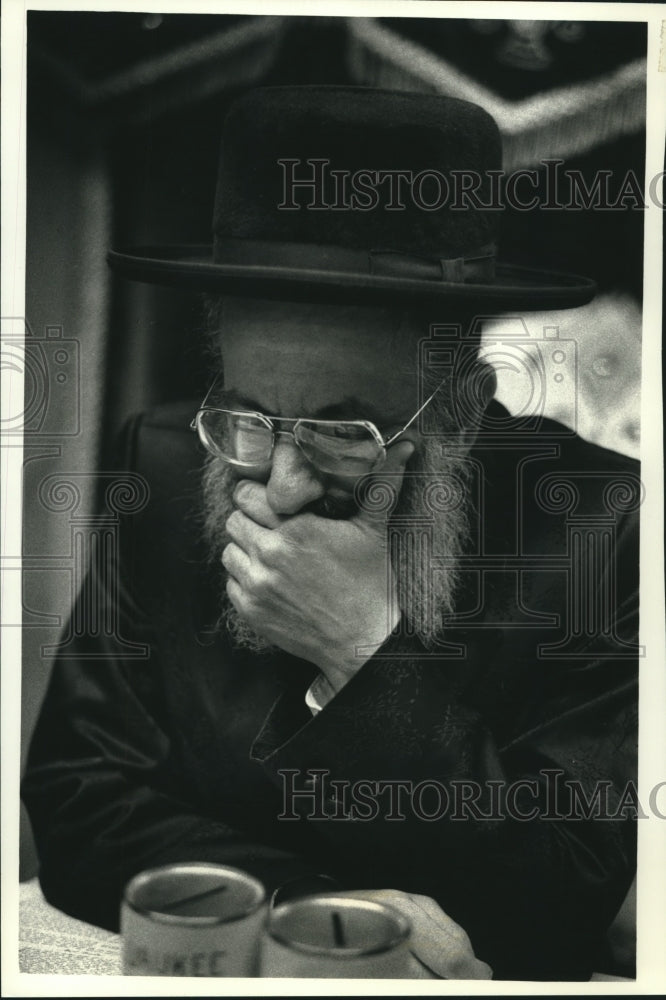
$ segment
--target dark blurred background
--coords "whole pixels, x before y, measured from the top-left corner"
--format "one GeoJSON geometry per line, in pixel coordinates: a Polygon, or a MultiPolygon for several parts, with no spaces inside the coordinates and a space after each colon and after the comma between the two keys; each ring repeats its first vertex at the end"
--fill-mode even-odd
{"type": "MultiPolygon", "coordinates": [[[[628,169],[644,180],[646,27],[639,23],[213,16],[29,11],[28,15],[27,148],[27,326],[37,364],[29,378],[26,353],[26,394],[34,393],[33,423],[25,428],[23,732],[27,743],[48,676],[53,647],[79,581],[71,562],[71,516],[46,510],[39,490],[48,475],[66,476],[80,488],[79,518],[95,509],[95,470],[108,468],[117,434],[129,415],[163,401],[200,396],[207,386],[200,301],[194,294],[124,282],[111,276],[104,261],[108,247],[147,243],[209,241],[221,123],[228,104],[250,86],[275,83],[347,83],[445,93],[475,100],[495,115],[505,140],[505,170],[537,166],[544,157],[563,159],[563,169],[579,169],[590,184],[597,170],[612,170],[611,190],[616,192],[628,169]]],[[[587,274],[596,279],[602,294],[573,330],[585,370],[579,382],[588,437],[613,434],[610,446],[635,454],[638,444],[643,226],[642,211],[516,211],[503,212],[501,254],[505,260],[587,274]]],[[[22,830],[22,877],[34,874],[35,860],[27,824],[22,830]]]]}

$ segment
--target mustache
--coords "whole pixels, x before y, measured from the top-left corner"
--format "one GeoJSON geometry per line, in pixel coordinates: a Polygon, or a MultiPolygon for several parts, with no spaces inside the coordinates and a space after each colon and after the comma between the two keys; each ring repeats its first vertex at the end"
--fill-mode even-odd
{"type": "Polygon", "coordinates": [[[353,496],[341,496],[326,494],[302,508],[298,513],[310,513],[317,516],[334,520],[347,520],[351,518],[358,512],[359,508],[353,496]]]}

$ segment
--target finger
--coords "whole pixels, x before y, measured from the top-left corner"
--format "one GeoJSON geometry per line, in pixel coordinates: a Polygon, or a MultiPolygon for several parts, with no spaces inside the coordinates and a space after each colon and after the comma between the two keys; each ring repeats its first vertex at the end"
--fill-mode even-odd
{"type": "Polygon", "coordinates": [[[409,917],[412,923],[413,933],[410,947],[415,956],[437,976],[450,979],[488,979],[492,977],[492,969],[476,958],[466,932],[442,910],[436,902],[429,897],[417,896],[410,896],[402,911],[409,917]]]}
{"type": "Polygon", "coordinates": [[[406,466],[415,449],[411,441],[402,441],[388,448],[386,460],[379,471],[363,480],[362,489],[359,498],[360,504],[358,513],[353,520],[360,525],[367,525],[374,528],[384,528],[387,516],[393,508],[402,488],[406,466]],[[379,492],[379,496],[383,501],[383,493],[389,488],[394,498],[388,506],[383,502],[375,504],[373,500],[373,485],[379,492]]]}
{"type": "Polygon", "coordinates": [[[442,979],[421,962],[418,957],[413,954],[410,954],[409,959],[409,977],[419,979],[442,979]]]}
{"type": "Polygon", "coordinates": [[[493,971],[491,966],[479,959],[475,958],[474,959],[466,978],[482,980],[489,980],[493,978],[493,971]]]}
{"type": "Polygon", "coordinates": [[[250,480],[240,480],[235,489],[233,498],[239,509],[248,517],[258,524],[270,529],[278,527],[285,519],[274,512],[268,503],[266,485],[250,480]]]}
{"type": "MultiPolygon", "coordinates": [[[[387,904],[406,916],[405,906],[409,904],[409,899],[406,894],[398,890],[357,889],[359,890],[340,890],[335,892],[336,896],[373,901],[387,904]]],[[[442,978],[425,964],[420,959],[415,953],[410,939],[410,953],[408,957],[408,965],[407,974],[408,978],[421,979],[438,979],[442,978]]]]}
{"type": "Polygon", "coordinates": [[[222,555],[222,563],[229,575],[235,579],[243,588],[247,589],[251,578],[251,560],[245,551],[235,543],[231,542],[224,549],[222,555]]]}
{"type": "MultiPolygon", "coordinates": [[[[413,955],[435,978],[454,979],[492,979],[492,970],[486,964],[475,958],[469,938],[463,928],[450,918],[432,898],[415,894],[408,894],[400,890],[382,890],[374,893],[374,897],[396,908],[408,918],[412,927],[410,949],[413,955]]],[[[366,898],[372,898],[372,890],[366,898]]]]}
{"type": "Polygon", "coordinates": [[[415,978],[470,979],[492,979],[492,968],[475,957],[469,938],[463,928],[450,918],[432,898],[415,894],[411,895],[401,890],[365,890],[348,890],[340,894],[354,898],[371,899],[391,905],[409,919],[412,930],[409,945],[414,961],[413,968],[415,978]],[[417,976],[417,962],[422,968],[417,976]]]}
{"type": "Polygon", "coordinates": [[[227,532],[231,539],[247,553],[251,555],[256,555],[263,541],[271,530],[260,525],[237,508],[228,518],[226,524],[227,532]]]}
{"type": "Polygon", "coordinates": [[[231,602],[237,611],[242,614],[243,612],[243,603],[244,591],[238,582],[232,577],[228,577],[226,585],[226,592],[231,602]]]}

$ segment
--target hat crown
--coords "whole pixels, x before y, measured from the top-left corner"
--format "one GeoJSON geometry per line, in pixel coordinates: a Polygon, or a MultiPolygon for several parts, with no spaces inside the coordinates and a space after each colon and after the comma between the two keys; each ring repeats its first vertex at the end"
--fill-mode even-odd
{"type": "Polygon", "coordinates": [[[593,298],[595,283],[575,275],[555,274],[497,262],[496,253],[502,144],[494,119],[475,104],[439,95],[354,87],[299,86],[257,89],[238,99],[225,120],[213,222],[214,246],[143,247],[109,252],[109,264],[127,277],[159,284],[186,286],[215,293],[327,302],[432,304],[502,310],[570,308],[593,298]]]}
{"type": "Polygon", "coordinates": [[[501,139],[493,118],[476,105],[449,97],[353,87],[279,87],[254,90],[238,100],[225,119],[213,225],[216,244],[229,238],[400,252],[452,259],[479,252],[496,241],[498,212],[457,201],[454,193],[461,188],[455,173],[466,173],[480,203],[490,203],[491,171],[501,170],[501,139]]]}

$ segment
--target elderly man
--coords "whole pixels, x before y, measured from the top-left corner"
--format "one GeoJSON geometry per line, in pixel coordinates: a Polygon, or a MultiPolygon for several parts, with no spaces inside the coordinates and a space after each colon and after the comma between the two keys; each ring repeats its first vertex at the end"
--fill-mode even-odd
{"type": "Polygon", "coordinates": [[[31,750],[23,792],[33,820],[45,897],[69,913],[115,928],[123,885],[138,870],[169,861],[204,860],[235,864],[289,895],[331,886],[391,901],[413,920],[413,951],[426,975],[543,979],[588,978],[635,871],[635,828],[626,793],[634,776],[637,544],[634,464],[548,420],[516,421],[493,399],[494,378],[478,358],[478,315],[581,305],[594,293],[587,280],[502,266],[495,262],[496,212],[484,206],[501,162],[495,123],[476,106],[440,97],[338,88],[288,88],[253,92],[238,102],[226,121],[215,211],[213,252],[180,247],[113,253],[110,262],[129,278],[196,288],[208,292],[212,387],[198,410],[184,405],[139,418],[127,432],[124,462],[151,487],[148,506],[122,526],[119,562],[103,563],[81,597],[66,656],[57,663],[31,750]],[[443,197],[444,185],[462,174],[479,180],[464,206],[443,197]],[[117,609],[117,633],[96,628],[90,594],[117,609]]]}

